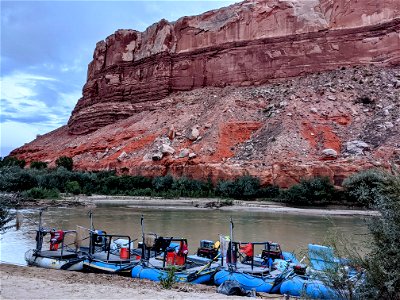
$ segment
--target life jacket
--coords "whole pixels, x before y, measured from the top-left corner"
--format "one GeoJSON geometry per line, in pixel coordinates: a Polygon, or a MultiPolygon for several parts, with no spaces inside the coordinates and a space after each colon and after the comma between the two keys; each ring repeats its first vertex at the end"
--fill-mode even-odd
{"type": "Polygon", "coordinates": [[[241,252],[247,256],[250,257],[254,256],[253,255],[253,247],[251,243],[241,246],[240,247],[240,252],[241,252]]]}
{"type": "Polygon", "coordinates": [[[51,231],[50,234],[50,249],[51,251],[55,251],[58,250],[58,244],[62,243],[62,242],[64,238],[64,232],[61,230],[57,230],[59,231],[51,231]]]}
{"type": "Polygon", "coordinates": [[[181,240],[180,245],[177,255],[180,256],[186,256],[188,253],[188,249],[187,244],[182,241],[181,240]]]}

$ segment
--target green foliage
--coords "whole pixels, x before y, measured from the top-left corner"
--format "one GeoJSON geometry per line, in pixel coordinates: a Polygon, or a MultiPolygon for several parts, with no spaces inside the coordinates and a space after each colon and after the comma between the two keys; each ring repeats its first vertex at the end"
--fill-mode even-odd
{"type": "Polygon", "coordinates": [[[55,162],[56,166],[59,167],[63,167],[68,170],[71,171],[73,168],[73,162],[72,158],[66,156],[62,156],[58,158],[57,159],[55,162]]]}
{"type": "Polygon", "coordinates": [[[10,198],[4,195],[0,195],[0,232],[3,232],[8,229],[14,226],[7,224],[12,221],[13,217],[10,212],[11,203],[10,198]]]}
{"type": "Polygon", "coordinates": [[[35,169],[43,169],[47,168],[48,164],[46,162],[38,161],[32,161],[30,164],[30,168],[35,169]]]}
{"type": "Polygon", "coordinates": [[[10,167],[4,167],[0,169],[0,191],[14,192],[27,190],[37,185],[37,181],[36,177],[31,175],[29,171],[21,168],[17,166],[12,166],[10,167]]]}
{"type": "Polygon", "coordinates": [[[81,189],[79,183],[76,181],[68,181],[66,184],[65,189],[67,193],[70,193],[74,195],[79,195],[81,193],[81,189]]]}
{"type": "Polygon", "coordinates": [[[8,156],[4,158],[0,161],[0,167],[4,167],[17,166],[21,168],[24,168],[26,164],[25,160],[20,160],[15,157],[11,156],[8,156]]]}
{"type": "Polygon", "coordinates": [[[24,192],[23,191],[23,196],[27,198],[40,199],[56,199],[60,198],[59,191],[56,189],[47,189],[38,187],[34,187],[36,188],[33,188],[24,192]]]}
{"type": "Polygon", "coordinates": [[[275,185],[270,185],[260,189],[258,193],[258,197],[270,199],[275,199],[279,197],[281,193],[281,191],[279,187],[275,185]]]}
{"type": "Polygon", "coordinates": [[[367,255],[362,255],[357,251],[358,247],[345,240],[339,233],[335,233],[335,240],[329,243],[335,250],[337,257],[349,257],[350,266],[356,267],[359,272],[363,270],[363,276],[358,275],[349,280],[348,270],[341,264],[333,265],[332,270],[328,270],[321,279],[344,299],[400,299],[400,253],[399,249],[400,241],[400,176],[390,174],[384,171],[370,170],[355,175],[348,183],[354,191],[358,191],[357,183],[361,186],[363,191],[354,193],[353,197],[359,196],[362,204],[367,199],[371,207],[377,210],[380,214],[367,220],[370,236],[365,246],[368,251],[367,255]]]}
{"type": "MultiPolygon", "coordinates": [[[[382,215],[372,218],[369,222],[368,226],[372,236],[370,247],[371,251],[367,257],[365,267],[367,271],[367,279],[364,288],[364,297],[374,299],[400,299],[400,253],[399,249],[400,245],[400,175],[395,176],[387,173],[384,175],[386,179],[378,188],[379,194],[374,193],[373,206],[382,215]]],[[[372,185],[371,189],[376,189],[372,185]]]]}
{"type": "Polygon", "coordinates": [[[167,274],[165,275],[162,273],[160,273],[159,280],[160,280],[160,284],[163,289],[171,289],[176,282],[175,274],[177,269],[175,269],[177,268],[173,265],[167,267],[167,274]]]}
{"type": "Polygon", "coordinates": [[[371,169],[369,170],[363,171],[350,176],[343,181],[343,186],[345,189],[345,196],[349,202],[354,202],[366,207],[373,205],[374,200],[380,197],[382,187],[387,185],[388,178],[388,174],[383,171],[375,169],[371,169]]]}
{"type": "Polygon", "coordinates": [[[251,176],[244,176],[240,177],[233,181],[219,181],[216,188],[216,194],[224,197],[240,199],[248,199],[255,198],[258,194],[260,188],[260,184],[259,179],[251,176]]]}
{"type": "Polygon", "coordinates": [[[174,181],[173,177],[171,175],[168,175],[164,176],[159,176],[155,177],[152,181],[152,186],[154,187],[155,191],[165,191],[171,189],[172,185],[173,185],[174,181]]]}
{"type": "Polygon", "coordinates": [[[300,205],[323,205],[332,202],[335,196],[335,190],[333,185],[327,177],[318,177],[306,180],[303,180],[298,184],[291,187],[282,193],[283,201],[291,204],[300,205]]]}

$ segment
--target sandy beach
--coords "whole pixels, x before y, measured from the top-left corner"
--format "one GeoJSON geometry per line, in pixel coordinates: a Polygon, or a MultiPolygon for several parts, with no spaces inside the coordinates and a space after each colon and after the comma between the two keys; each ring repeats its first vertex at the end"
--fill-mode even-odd
{"type": "MultiPolygon", "coordinates": [[[[183,284],[177,284],[170,290],[162,289],[158,283],[149,281],[123,277],[117,275],[97,274],[45,269],[35,267],[19,266],[7,264],[0,264],[1,293],[0,299],[108,299],[199,299],[246,299],[238,296],[227,296],[216,293],[216,287],[212,286],[183,284]]],[[[283,296],[262,294],[257,296],[257,298],[270,299],[283,299],[283,296]]]]}
{"type": "Polygon", "coordinates": [[[321,216],[375,216],[379,213],[372,210],[356,209],[352,209],[344,207],[332,207],[310,208],[291,207],[277,202],[267,201],[254,201],[232,200],[230,205],[226,205],[226,200],[217,198],[213,199],[209,198],[188,198],[170,199],[146,197],[114,196],[108,196],[95,195],[91,196],[64,197],[67,202],[76,202],[87,206],[106,205],[121,205],[133,207],[150,207],[153,209],[203,209],[215,209],[235,211],[245,211],[272,212],[294,214],[321,216]]]}

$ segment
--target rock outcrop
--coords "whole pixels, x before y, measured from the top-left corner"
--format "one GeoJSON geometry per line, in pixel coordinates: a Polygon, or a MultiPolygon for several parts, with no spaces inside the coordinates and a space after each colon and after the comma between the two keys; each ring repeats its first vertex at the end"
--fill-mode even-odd
{"type": "Polygon", "coordinates": [[[92,61],[89,65],[87,82],[83,90],[83,98],[79,100],[68,123],[69,132],[73,134],[84,134],[119,120],[127,118],[139,112],[152,110],[170,105],[162,100],[171,93],[209,86],[243,86],[258,85],[277,79],[292,77],[307,73],[333,69],[339,66],[366,64],[399,64],[399,51],[400,6],[398,0],[387,1],[305,0],[261,0],[257,1],[247,1],[192,17],[184,17],[173,23],[163,20],[150,26],[144,33],[131,30],[120,30],[97,44],[92,61]]]}
{"type": "Polygon", "coordinates": [[[51,163],[60,155],[72,156],[77,167],[84,170],[115,169],[119,172],[149,176],[170,174],[201,179],[231,178],[245,174],[261,177],[263,184],[277,184],[286,188],[306,176],[329,176],[337,185],[350,174],[360,169],[376,166],[388,167],[399,161],[400,145],[400,1],[292,0],[262,0],[243,2],[197,16],[181,18],[175,22],[161,21],[152,25],[144,32],[120,30],[97,44],[92,61],[89,65],[87,83],[67,125],[41,137],[11,153],[29,161],[42,159],[51,163]]]}

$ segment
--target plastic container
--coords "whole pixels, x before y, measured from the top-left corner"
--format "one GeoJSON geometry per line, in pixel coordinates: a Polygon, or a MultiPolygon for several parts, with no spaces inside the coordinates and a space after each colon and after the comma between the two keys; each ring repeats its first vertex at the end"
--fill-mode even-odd
{"type": "Polygon", "coordinates": [[[180,265],[180,266],[185,264],[185,256],[178,256],[180,255],[176,256],[175,261],[176,261],[176,265],[180,265]]]}
{"type": "Polygon", "coordinates": [[[173,265],[175,264],[176,254],[174,251],[170,251],[172,252],[167,252],[167,254],[166,261],[168,265],[173,265]]]}
{"type": "Polygon", "coordinates": [[[129,259],[130,255],[130,254],[128,250],[128,248],[120,248],[120,258],[123,259],[129,259]]]}

